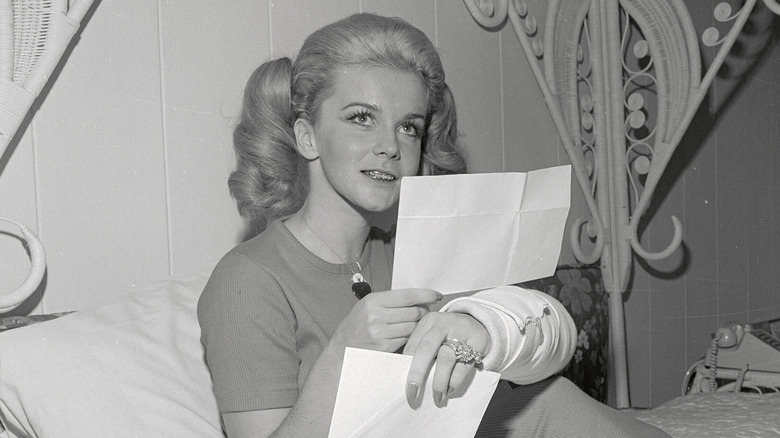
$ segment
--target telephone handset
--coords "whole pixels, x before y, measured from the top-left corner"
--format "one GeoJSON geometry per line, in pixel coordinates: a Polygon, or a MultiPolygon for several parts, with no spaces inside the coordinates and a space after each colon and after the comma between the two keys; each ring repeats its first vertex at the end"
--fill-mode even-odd
{"type": "Polygon", "coordinates": [[[709,358],[709,362],[716,362],[716,367],[738,369],[748,369],[756,371],[780,372],[780,339],[774,336],[773,321],[768,323],[748,324],[727,323],[718,328],[714,336],[709,358]]]}
{"type": "Polygon", "coordinates": [[[730,348],[736,346],[741,338],[744,334],[744,330],[742,326],[736,323],[729,323],[721,325],[715,333],[714,339],[719,348],[730,348]]]}

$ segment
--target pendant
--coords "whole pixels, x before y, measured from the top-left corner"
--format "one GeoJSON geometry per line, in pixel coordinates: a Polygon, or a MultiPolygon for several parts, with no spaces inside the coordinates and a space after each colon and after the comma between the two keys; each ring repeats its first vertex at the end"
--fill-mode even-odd
{"type": "Polygon", "coordinates": [[[364,281],[359,281],[353,283],[351,287],[352,291],[359,300],[363,298],[367,295],[372,292],[370,285],[364,281]]]}
{"type": "Polygon", "coordinates": [[[354,294],[359,300],[363,298],[367,295],[372,292],[370,285],[366,282],[364,278],[360,272],[354,273],[352,279],[353,283],[351,287],[354,294]]]}

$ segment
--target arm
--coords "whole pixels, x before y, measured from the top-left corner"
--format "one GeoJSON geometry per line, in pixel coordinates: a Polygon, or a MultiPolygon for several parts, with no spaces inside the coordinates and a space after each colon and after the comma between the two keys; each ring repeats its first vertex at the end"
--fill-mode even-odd
{"type": "Polygon", "coordinates": [[[519,384],[530,384],[544,379],[563,369],[573,356],[576,345],[576,330],[573,320],[561,303],[550,296],[538,291],[511,286],[505,286],[479,292],[469,297],[460,298],[452,301],[443,307],[441,311],[466,313],[478,320],[487,330],[491,339],[488,353],[484,360],[485,369],[501,372],[503,378],[519,384]]]}
{"type": "Polygon", "coordinates": [[[414,290],[410,289],[372,294],[357,303],[348,316],[343,320],[315,363],[297,399],[291,408],[261,410],[222,414],[229,438],[244,437],[277,437],[326,436],[329,430],[346,346],[390,352],[395,351],[404,345],[420,318],[426,314],[425,306],[441,299],[440,294],[430,290],[414,290]]]}
{"type": "Polygon", "coordinates": [[[343,355],[329,347],[321,354],[312,370],[302,391],[292,408],[281,408],[236,412],[227,412],[222,415],[228,437],[233,438],[282,437],[325,436],[328,432],[338,384],[343,355]]]}
{"type": "Polygon", "coordinates": [[[219,265],[201,297],[199,313],[207,360],[212,373],[215,393],[230,437],[253,436],[318,436],[327,434],[334,404],[345,346],[350,346],[381,351],[395,351],[403,345],[419,319],[428,311],[424,306],[441,298],[433,291],[411,290],[372,294],[355,304],[338,326],[317,357],[303,386],[298,390],[299,358],[295,336],[296,318],[283,292],[270,275],[251,261],[233,257],[232,262],[219,265]],[[270,409],[252,409],[268,405],[270,409]]]}
{"type": "Polygon", "coordinates": [[[427,378],[432,378],[433,399],[438,403],[448,394],[462,386],[473,369],[472,364],[456,363],[454,351],[442,343],[448,338],[454,338],[465,343],[483,355],[483,369],[500,372],[503,378],[519,384],[528,384],[540,381],[560,371],[570,361],[576,346],[576,329],[570,315],[560,303],[550,296],[537,291],[511,286],[505,286],[479,292],[471,296],[454,299],[441,308],[440,312],[431,312],[421,320],[404,349],[404,353],[414,355],[407,379],[407,398],[411,406],[418,395],[416,389],[420,388],[427,378]],[[435,359],[437,366],[431,377],[426,377],[429,369],[435,359]]]}
{"type": "Polygon", "coordinates": [[[232,438],[266,437],[271,435],[279,426],[289,413],[290,408],[278,408],[272,409],[240,412],[230,412],[222,414],[223,423],[228,436],[232,438]]]}

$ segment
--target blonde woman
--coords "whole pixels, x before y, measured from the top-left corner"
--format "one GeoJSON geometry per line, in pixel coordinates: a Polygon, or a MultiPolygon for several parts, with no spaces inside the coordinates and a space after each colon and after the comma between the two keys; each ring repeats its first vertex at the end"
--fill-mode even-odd
{"type": "MultiPolygon", "coordinates": [[[[393,255],[393,236],[371,227],[374,216],[397,205],[402,177],[466,172],[457,143],[456,113],[438,54],[425,34],[402,20],[361,13],[324,27],[308,36],[294,62],[286,58],[269,61],[258,68],[247,83],[242,117],[233,134],[238,164],[228,184],[242,214],[251,221],[259,235],[229,251],[215,269],[197,308],[207,359],[227,434],[231,437],[286,436],[327,436],[345,347],[353,347],[414,355],[405,390],[410,403],[418,397],[428,369],[436,361],[432,397],[441,405],[476,366],[501,372],[503,378],[522,385],[513,390],[505,383],[498,394],[526,407],[512,427],[527,432],[580,434],[584,429],[559,412],[564,400],[595,426],[612,415],[619,419],[598,427],[600,437],[612,427],[624,437],[627,425],[635,432],[647,426],[592,401],[567,380],[547,378],[561,370],[572,356],[577,337],[573,323],[561,304],[543,293],[509,287],[486,291],[448,303],[437,312],[442,296],[437,291],[421,289],[390,290],[393,255]],[[530,317],[538,322],[520,328],[516,322],[530,317]],[[456,357],[457,346],[466,353],[456,357]]],[[[487,415],[481,434],[492,435],[487,415]]]]}

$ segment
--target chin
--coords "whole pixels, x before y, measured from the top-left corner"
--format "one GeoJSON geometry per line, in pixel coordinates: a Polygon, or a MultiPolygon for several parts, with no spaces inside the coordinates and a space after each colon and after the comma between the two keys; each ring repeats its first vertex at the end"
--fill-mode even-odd
{"type": "Polygon", "coordinates": [[[396,207],[399,201],[400,195],[400,189],[396,187],[392,190],[370,191],[362,193],[352,200],[353,204],[363,210],[372,213],[380,213],[396,207]]]}
{"type": "Polygon", "coordinates": [[[395,207],[398,204],[391,204],[389,205],[380,205],[364,206],[362,209],[370,213],[382,213],[391,209],[395,207]]]}
{"type": "Polygon", "coordinates": [[[397,206],[398,202],[398,197],[394,197],[392,198],[379,200],[375,199],[369,202],[360,202],[356,204],[365,211],[372,213],[381,213],[391,209],[397,206]]]}

